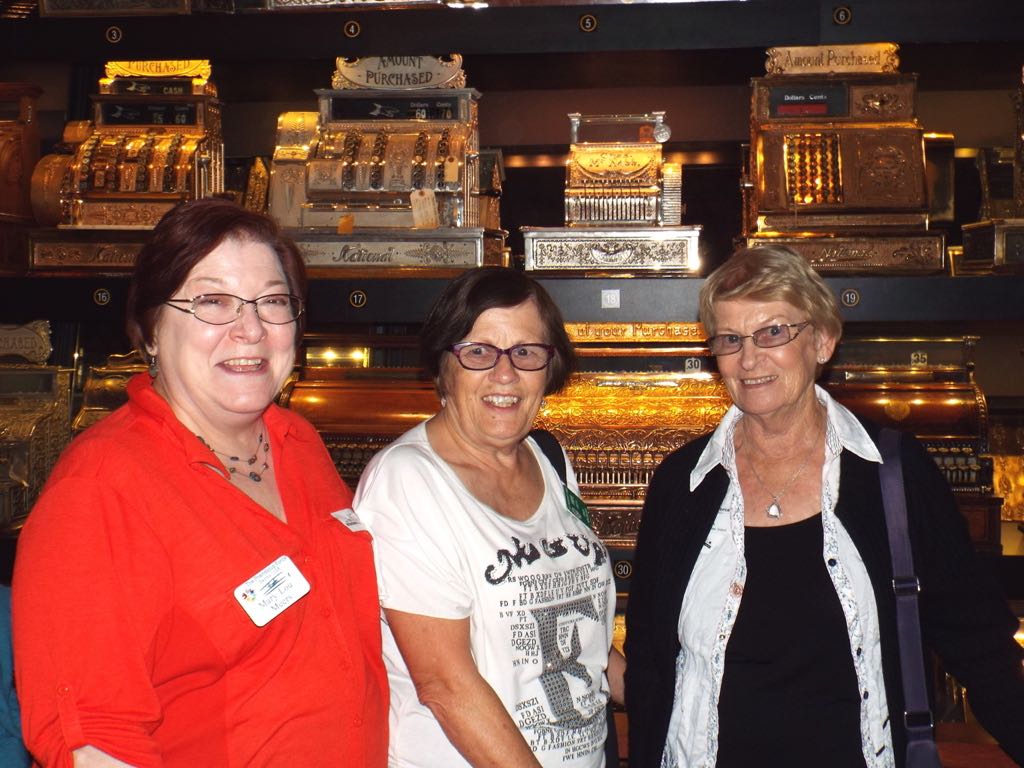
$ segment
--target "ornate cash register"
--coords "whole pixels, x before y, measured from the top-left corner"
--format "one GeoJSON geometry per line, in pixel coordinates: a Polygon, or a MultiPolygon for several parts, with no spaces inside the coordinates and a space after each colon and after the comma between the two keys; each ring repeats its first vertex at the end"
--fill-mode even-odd
{"type": "Polygon", "coordinates": [[[70,437],[71,370],[45,364],[51,353],[49,324],[45,321],[36,321],[22,326],[0,326],[0,534],[11,533],[22,525],[57,458],[70,437]]]}
{"type": "MultiPolygon", "coordinates": [[[[638,322],[634,323],[568,323],[566,327],[582,361],[582,369],[563,392],[548,397],[536,424],[553,432],[567,450],[597,530],[611,547],[621,590],[627,590],[631,556],[649,478],[664,456],[684,443],[715,428],[730,404],[700,323],[638,322]]],[[[974,377],[975,337],[922,338],[867,338],[847,337],[821,380],[837,399],[859,415],[914,433],[923,441],[950,482],[979,550],[999,551],[999,499],[993,496],[992,460],[988,453],[988,408],[974,377]]],[[[440,408],[432,383],[423,378],[416,366],[415,338],[407,334],[358,336],[335,333],[310,333],[305,339],[302,364],[284,388],[279,403],[304,415],[318,428],[344,480],[354,485],[372,454],[440,408]]],[[[74,420],[76,430],[89,426],[122,402],[124,381],[145,367],[140,358],[114,357],[106,365],[92,370],[85,387],[84,406],[74,420]]]]}
{"type": "Polygon", "coordinates": [[[0,273],[18,273],[25,265],[12,256],[25,250],[23,226],[32,222],[29,182],[32,170],[39,158],[40,146],[39,126],[36,111],[36,103],[43,90],[37,86],[25,83],[0,83],[0,171],[0,273]]]}
{"type": "Polygon", "coordinates": [[[962,264],[964,272],[984,272],[1024,274],[1024,71],[1015,96],[1016,130],[1014,146],[1010,148],[986,148],[979,153],[978,161],[982,190],[980,221],[963,225],[963,251],[962,264]]]}
{"type": "Polygon", "coordinates": [[[769,48],[765,76],[752,80],[751,138],[744,184],[744,233],[749,244],[772,242],[784,244],[804,255],[819,271],[854,273],[940,273],[946,266],[943,234],[929,229],[923,130],[916,116],[916,75],[898,73],[897,45],[878,44],[769,48]]]}
{"type": "MultiPolygon", "coordinates": [[[[715,428],[730,404],[699,323],[640,322],[636,323],[569,323],[566,327],[581,357],[582,369],[563,392],[548,397],[536,424],[554,433],[568,452],[597,529],[611,549],[621,592],[628,591],[632,552],[649,478],[665,455],[684,443],[715,428]]],[[[926,338],[852,338],[845,339],[822,382],[838,400],[862,416],[915,433],[925,444],[953,488],[978,549],[999,552],[999,499],[992,495],[992,462],[988,452],[988,413],[985,398],[974,379],[974,337],[926,338]]],[[[321,336],[307,341],[306,364],[286,390],[282,401],[311,420],[321,432],[343,477],[354,483],[375,451],[439,408],[433,388],[402,355],[393,351],[414,344],[411,336],[389,340],[396,366],[388,368],[380,349],[356,348],[344,337],[321,336]]]]}
{"type": "Polygon", "coordinates": [[[93,121],[86,131],[77,122],[70,133],[70,153],[47,155],[36,167],[32,180],[32,202],[37,222],[49,228],[32,233],[28,267],[33,270],[116,270],[130,268],[148,230],[175,204],[224,191],[224,154],[219,103],[208,60],[180,61],[125,61],[108,63],[93,102],[93,121]]]}
{"type": "Polygon", "coordinates": [[[14,112],[10,117],[0,116],[0,223],[9,222],[21,223],[32,220],[29,190],[29,182],[32,170],[39,158],[40,140],[38,121],[36,114],[36,103],[43,90],[37,86],[25,83],[0,83],[0,104],[12,105],[14,112]]]}
{"type": "Polygon", "coordinates": [[[525,262],[528,271],[625,275],[648,272],[681,275],[696,275],[700,270],[699,226],[682,226],[682,172],[680,164],[665,161],[662,145],[672,136],[663,111],[632,115],[592,115],[570,114],[570,142],[565,191],[565,228],[523,227],[525,262]]]}
{"type": "Polygon", "coordinates": [[[856,413],[884,425],[911,432],[924,443],[954,491],[977,549],[996,553],[1000,551],[1000,499],[993,495],[993,463],[989,451],[989,418],[986,398],[975,380],[974,356],[978,338],[973,336],[844,338],[821,381],[834,397],[856,413]]]}
{"type": "Polygon", "coordinates": [[[290,112],[280,115],[271,172],[269,211],[297,241],[313,274],[331,274],[340,269],[370,271],[390,270],[395,276],[417,269],[456,269],[502,262],[505,233],[494,227],[494,215],[481,216],[481,188],[477,109],[479,93],[466,87],[461,55],[444,59],[425,56],[338,58],[331,89],[318,89],[319,112],[290,112]]]}

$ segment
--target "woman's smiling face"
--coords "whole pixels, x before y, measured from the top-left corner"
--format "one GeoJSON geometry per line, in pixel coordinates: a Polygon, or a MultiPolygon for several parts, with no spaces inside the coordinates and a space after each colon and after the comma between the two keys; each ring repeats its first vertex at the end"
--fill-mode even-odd
{"type": "MultiPolygon", "coordinates": [[[[237,319],[225,325],[212,325],[168,306],[162,307],[156,322],[150,351],[158,357],[159,371],[154,385],[169,403],[179,419],[191,429],[228,428],[258,417],[276,396],[293,368],[295,359],[295,324],[273,325],[258,319],[253,305],[245,305],[237,319]]],[[[267,244],[230,238],[221,243],[193,268],[172,299],[190,299],[201,294],[226,293],[249,299],[272,293],[289,293],[289,287],[277,256],[267,244]]]]}
{"type": "MultiPolygon", "coordinates": [[[[818,371],[818,360],[830,358],[836,342],[812,325],[808,325],[791,341],[781,346],[770,348],[757,347],[750,338],[744,338],[739,352],[717,357],[719,371],[734,403],[743,413],[769,418],[792,411],[808,397],[814,397],[813,387],[818,371]]],[[[716,335],[731,334],[746,337],[758,330],[769,326],[802,323],[810,319],[786,301],[761,301],[749,299],[717,301],[714,305],[716,335]]]]}
{"type": "MultiPolygon", "coordinates": [[[[469,442],[480,447],[506,448],[521,441],[529,431],[540,408],[548,380],[548,369],[522,371],[515,368],[507,355],[501,355],[493,369],[478,371],[464,369],[453,353],[447,353],[442,367],[440,387],[446,399],[445,413],[454,428],[469,442]]],[[[529,300],[513,307],[488,309],[481,313],[463,341],[483,342],[504,349],[520,344],[533,343],[548,344],[542,319],[534,300],[529,300]]]]}

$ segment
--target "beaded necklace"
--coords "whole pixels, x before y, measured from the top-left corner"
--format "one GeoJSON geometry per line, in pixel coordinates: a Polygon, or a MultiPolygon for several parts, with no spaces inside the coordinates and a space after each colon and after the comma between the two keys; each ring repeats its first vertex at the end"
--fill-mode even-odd
{"type": "Polygon", "coordinates": [[[264,441],[264,432],[260,431],[256,451],[249,457],[244,459],[238,456],[230,455],[218,450],[211,445],[201,435],[196,435],[200,442],[214,453],[226,459],[225,467],[230,474],[245,478],[257,483],[261,482],[264,474],[269,468],[269,458],[270,446],[269,441],[264,441]],[[262,450],[263,456],[262,467],[258,471],[253,467],[259,460],[259,454],[262,450]]]}

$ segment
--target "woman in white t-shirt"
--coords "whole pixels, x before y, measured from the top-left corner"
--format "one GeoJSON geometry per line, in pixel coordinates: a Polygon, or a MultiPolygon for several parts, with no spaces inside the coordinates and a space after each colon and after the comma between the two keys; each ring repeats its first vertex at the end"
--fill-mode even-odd
{"type": "Polygon", "coordinates": [[[575,357],[557,307],[539,284],[521,273],[500,267],[469,270],[447,286],[430,312],[421,332],[423,363],[435,381],[442,409],[375,456],[361,478],[355,501],[356,513],[374,535],[384,626],[384,652],[391,688],[389,764],[420,768],[466,766],[601,768],[604,764],[607,698],[621,699],[623,657],[610,649],[616,595],[607,551],[593,530],[570,467],[564,484],[529,433],[545,395],[560,390],[575,366],[575,357]]]}

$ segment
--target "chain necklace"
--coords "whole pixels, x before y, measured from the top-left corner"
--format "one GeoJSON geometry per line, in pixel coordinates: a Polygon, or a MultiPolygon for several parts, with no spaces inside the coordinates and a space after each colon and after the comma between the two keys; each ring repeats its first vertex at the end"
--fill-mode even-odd
{"type": "Polygon", "coordinates": [[[196,435],[200,442],[214,453],[224,457],[227,461],[225,467],[231,475],[249,479],[253,482],[258,483],[262,481],[263,475],[269,468],[269,458],[270,446],[269,441],[264,441],[264,434],[261,430],[258,438],[256,451],[249,457],[245,459],[227,454],[218,450],[211,445],[201,435],[196,435]],[[257,471],[254,467],[258,460],[260,451],[264,454],[261,468],[257,471]]]}
{"type": "MultiPolygon", "coordinates": [[[[764,511],[768,518],[777,519],[782,517],[782,512],[780,504],[780,500],[806,468],[808,464],[816,446],[816,440],[813,440],[800,465],[780,490],[776,493],[771,491],[762,479],[757,471],[752,458],[748,456],[748,464],[756,480],[763,490],[771,497],[772,501],[764,511]]],[[[744,434],[749,445],[749,435],[744,421],[744,434]]]]}

